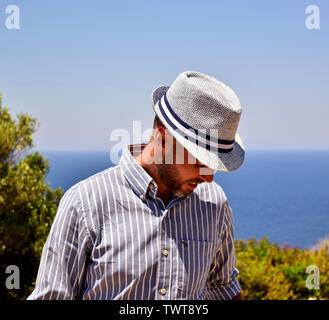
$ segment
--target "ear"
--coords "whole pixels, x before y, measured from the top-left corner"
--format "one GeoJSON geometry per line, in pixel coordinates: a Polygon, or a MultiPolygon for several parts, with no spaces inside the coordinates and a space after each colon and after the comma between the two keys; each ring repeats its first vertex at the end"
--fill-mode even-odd
{"type": "Polygon", "coordinates": [[[165,152],[165,135],[166,129],[163,127],[157,127],[153,129],[153,137],[152,141],[153,147],[153,153],[152,155],[154,159],[156,164],[160,164],[163,163],[163,156],[165,152]]]}
{"type": "Polygon", "coordinates": [[[160,146],[161,144],[162,148],[163,149],[165,148],[166,140],[166,128],[163,126],[158,126],[160,127],[156,128],[157,132],[157,138],[160,146]]]}

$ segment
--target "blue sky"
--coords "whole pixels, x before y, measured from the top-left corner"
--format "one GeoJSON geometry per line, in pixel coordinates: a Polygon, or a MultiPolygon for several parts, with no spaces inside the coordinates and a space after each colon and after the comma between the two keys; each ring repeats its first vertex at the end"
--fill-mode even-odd
{"type": "Polygon", "coordinates": [[[329,149],[329,1],[312,0],[276,1],[131,1],[82,1],[0,0],[0,90],[3,95],[3,104],[9,107],[13,113],[26,112],[37,118],[41,125],[35,136],[35,148],[43,150],[107,150],[114,144],[109,141],[112,130],[122,128],[132,131],[132,120],[141,120],[143,131],[151,126],[154,114],[151,105],[151,93],[154,88],[163,84],[170,85],[182,71],[191,70],[207,73],[226,83],[235,90],[241,101],[243,109],[239,130],[247,149],[329,149]],[[5,27],[6,7],[13,4],[20,8],[20,30],[9,30],[5,27]],[[320,8],[320,30],[309,30],[305,27],[306,7],[313,4],[320,8]]]}

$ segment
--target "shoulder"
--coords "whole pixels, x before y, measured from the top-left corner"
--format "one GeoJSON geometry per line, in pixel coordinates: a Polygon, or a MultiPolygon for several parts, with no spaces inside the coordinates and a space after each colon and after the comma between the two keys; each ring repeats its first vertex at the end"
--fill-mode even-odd
{"type": "Polygon", "coordinates": [[[119,165],[106,169],[91,176],[85,179],[80,181],[71,187],[67,192],[73,191],[77,193],[83,200],[89,196],[91,196],[96,193],[103,193],[108,187],[108,183],[115,181],[116,177],[121,177],[121,169],[119,165]]]}
{"type": "Polygon", "coordinates": [[[63,198],[70,198],[74,203],[78,211],[85,212],[94,212],[103,209],[99,206],[103,206],[105,202],[109,199],[111,199],[113,194],[118,186],[124,184],[124,181],[121,169],[119,165],[106,169],[78,182],[66,191],[63,198]]]}
{"type": "Polygon", "coordinates": [[[97,233],[102,224],[109,222],[109,216],[113,206],[115,194],[120,186],[125,184],[121,167],[119,166],[115,166],[97,173],[77,183],[65,192],[64,197],[70,197],[74,203],[75,208],[78,215],[80,217],[84,220],[90,234],[93,239],[96,239],[97,233]]]}

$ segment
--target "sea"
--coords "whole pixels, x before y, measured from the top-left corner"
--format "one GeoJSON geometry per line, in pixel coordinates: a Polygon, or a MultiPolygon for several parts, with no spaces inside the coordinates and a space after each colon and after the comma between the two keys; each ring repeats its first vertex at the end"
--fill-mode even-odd
{"type": "MultiPolygon", "coordinates": [[[[303,249],[310,248],[322,239],[329,237],[329,150],[309,150],[305,151],[277,150],[254,150],[246,152],[245,162],[241,168],[231,173],[216,173],[214,179],[223,188],[233,212],[235,224],[235,239],[248,239],[253,238],[258,240],[265,237],[281,246],[299,247],[303,249]]],[[[94,174],[112,166],[109,151],[43,151],[42,153],[49,161],[50,169],[46,179],[54,189],[60,187],[65,191],[76,183],[94,174]]]]}

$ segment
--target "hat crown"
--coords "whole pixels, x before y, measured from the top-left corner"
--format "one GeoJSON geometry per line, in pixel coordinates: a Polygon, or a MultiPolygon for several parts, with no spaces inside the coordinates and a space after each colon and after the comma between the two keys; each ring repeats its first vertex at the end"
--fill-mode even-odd
{"type": "Polygon", "coordinates": [[[229,172],[237,169],[243,164],[245,152],[241,136],[236,132],[241,115],[241,105],[239,99],[232,89],[220,81],[212,77],[202,73],[191,71],[185,71],[178,76],[171,86],[160,86],[153,90],[152,95],[152,103],[155,113],[169,132],[176,140],[182,146],[196,159],[206,166],[214,170],[229,172]]]}
{"type": "Polygon", "coordinates": [[[189,71],[185,71],[179,75],[167,91],[166,96],[169,103],[172,109],[179,118],[193,128],[198,130],[202,130],[207,134],[212,136],[216,135],[216,138],[227,140],[234,140],[241,115],[242,110],[240,102],[234,91],[222,82],[208,75],[199,72],[189,71]]]}

